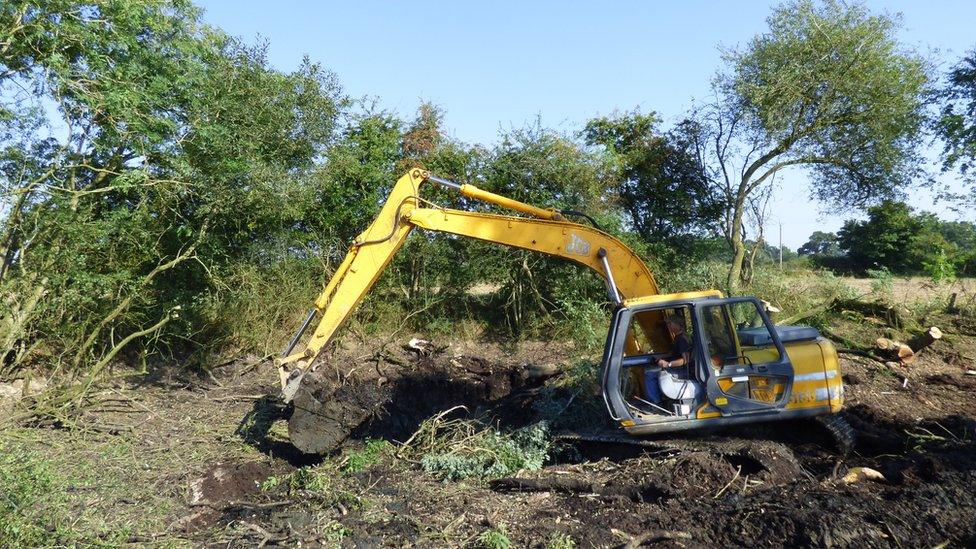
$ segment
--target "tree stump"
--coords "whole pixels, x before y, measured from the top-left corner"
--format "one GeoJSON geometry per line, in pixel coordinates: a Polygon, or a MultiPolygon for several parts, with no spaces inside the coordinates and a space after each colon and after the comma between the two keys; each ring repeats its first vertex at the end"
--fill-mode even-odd
{"type": "Polygon", "coordinates": [[[942,338],[943,334],[941,330],[937,327],[933,326],[924,331],[916,335],[909,340],[908,344],[914,352],[918,352],[931,345],[936,341],[942,338]]]}

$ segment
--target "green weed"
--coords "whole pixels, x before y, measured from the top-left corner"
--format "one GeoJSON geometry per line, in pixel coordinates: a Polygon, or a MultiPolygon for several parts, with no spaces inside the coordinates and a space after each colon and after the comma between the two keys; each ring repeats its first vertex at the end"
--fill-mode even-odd
{"type": "Polygon", "coordinates": [[[868,269],[867,273],[871,280],[871,289],[873,293],[883,300],[890,301],[893,295],[893,276],[890,270],[886,267],[882,267],[878,269],[868,269]]]}
{"type": "Polygon", "coordinates": [[[576,547],[576,543],[568,534],[557,533],[551,537],[546,545],[547,549],[573,549],[576,547]]]}
{"type": "Polygon", "coordinates": [[[488,530],[484,532],[478,537],[477,546],[483,549],[509,549],[511,546],[511,542],[507,535],[505,525],[501,525],[497,528],[488,530]]]}
{"type": "Polygon", "coordinates": [[[346,456],[345,463],[342,467],[343,473],[354,473],[359,472],[380,461],[381,458],[391,450],[392,446],[388,441],[380,439],[367,439],[363,450],[349,452],[346,456]]]}
{"type": "Polygon", "coordinates": [[[270,491],[272,490],[281,484],[281,478],[276,476],[269,476],[261,485],[261,491],[270,491]]]}
{"type": "Polygon", "coordinates": [[[956,266],[946,253],[945,250],[940,248],[938,252],[929,260],[923,262],[923,270],[930,278],[934,284],[951,283],[956,280],[956,266]]]}

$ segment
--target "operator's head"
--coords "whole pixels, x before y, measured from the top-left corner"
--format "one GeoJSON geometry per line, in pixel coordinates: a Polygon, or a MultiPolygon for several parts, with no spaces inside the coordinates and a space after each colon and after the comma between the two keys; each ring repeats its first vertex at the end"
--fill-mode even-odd
{"type": "Polygon", "coordinates": [[[684,318],[680,315],[669,315],[665,320],[665,324],[669,332],[673,334],[678,334],[684,332],[685,328],[685,322],[684,318]]]}

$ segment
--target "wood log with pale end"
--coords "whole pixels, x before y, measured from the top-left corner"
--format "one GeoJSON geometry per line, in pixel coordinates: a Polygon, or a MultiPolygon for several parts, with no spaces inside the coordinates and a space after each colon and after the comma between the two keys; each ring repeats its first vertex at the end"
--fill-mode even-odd
{"type": "Polygon", "coordinates": [[[942,338],[943,334],[941,330],[937,327],[933,326],[909,339],[908,344],[916,353],[931,345],[936,341],[942,338]]]}
{"type": "Polygon", "coordinates": [[[915,358],[915,353],[910,346],[898,341],[882,337],[876,339],[875,348],[878,355],[891,360],[896,361],[904,365],[911,364],[915,358]]]}

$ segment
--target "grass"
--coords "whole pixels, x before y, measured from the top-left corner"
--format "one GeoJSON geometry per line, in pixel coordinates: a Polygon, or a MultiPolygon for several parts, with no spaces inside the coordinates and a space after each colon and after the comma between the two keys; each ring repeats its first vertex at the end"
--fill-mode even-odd
{"type": "Polygon", "coordinates": [[[0,547],[15,547],[91,546],[114,547],[126,542],[132,530],[129,524],[107,524],[100,515],[83,501],[83,496],[98,488],[98,479],[93,475],[70,476],[56,463],[13,442],[7,441],[0,443],[0,547]]]}
{"type": "Polygon", "coordinates": [[[230,405],[224,402],[201,406],[189,392],[154,388],[137,392],[104,391],[105,398],[87,412],[77,430],[11,426],[0,430],[0,501],[11,506],[0,512],[0,547],[45,546],[114,546],[132,539],[149,540],[169,546],[189,545],[175,522],[189,514],[186,505],[189,481],[220,462],[229,460],[244,461],[266,458],[233,434],[249,403],[230,405]],[[121,431],[111,433],[90,429],[102,425],[120,425],[121,431]]]}

